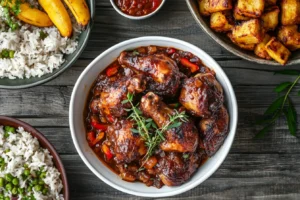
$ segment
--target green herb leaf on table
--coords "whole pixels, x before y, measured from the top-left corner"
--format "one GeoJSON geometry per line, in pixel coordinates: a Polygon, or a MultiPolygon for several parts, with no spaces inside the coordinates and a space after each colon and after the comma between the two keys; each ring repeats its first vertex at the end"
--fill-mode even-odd
{"type": "MultiPolygon", "coordinates": [[[[278,118],[283,115],[286,118],[289,130],[291,134],[291,135],[296,136],[297,128],[297,113],[289,96],[294,87],[297,85],[300,79],[300,72],[295,70],[285,70],[281,71],[275,72],[275,74],[296,75],[297,75],[297,77],[294,82],[287,82],[279,84],[275,89],[275,91],[279,93],[285,91],[283,90],[287,90],[286,94],[283,96],[278,97],[268,108],[265,112],[262,118],[262,120],[260,120],[256,123],[259,124],[264,125],[264,128],[259,131],[254,138],[262,138],[272,127],[275,123],[278,118]]],[[[298,92],[298,95],[300,95],[300,92],[298,92]]]]}
{"type": "Polygon", "coordinates": [[[285,82],[280,84],[275,88],[275,92],[279,93],[290,87],[293,83],[291,82],[285,82]]]}
{"type": "Polygon", "coordinates": [[[280,96],[282,97],[277,98],[268,108],[265,112],[264,115],[271,115],[273,114],[281,108],[284,100],[285,96],[280,96]]]}

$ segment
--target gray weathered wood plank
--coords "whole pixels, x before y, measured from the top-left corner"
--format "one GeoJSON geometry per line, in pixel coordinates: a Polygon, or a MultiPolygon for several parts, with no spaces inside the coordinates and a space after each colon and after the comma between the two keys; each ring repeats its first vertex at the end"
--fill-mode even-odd
{"type": "MultiPolygon", "coordinates": [[[[229,199],[285,199],[297,199],[300,192],[300,183],[298,178],[300,175],[300,154],[240,154],[229,154],[225,161],[213,176],[207,180],[201,185],[190,191],[178,196],[169,199],[208,199],[212,200],[229,199]]],[[[61,156],[68,173],[69,180],[73,187],[71,190],[72,199],[83,199],[87,200],[98,199],[144,199],[124,194],[108,186],[91,173],[78,156],[61,156]],[[82,177],[85,177],[84,184],[82,182],[82,177]]]]}

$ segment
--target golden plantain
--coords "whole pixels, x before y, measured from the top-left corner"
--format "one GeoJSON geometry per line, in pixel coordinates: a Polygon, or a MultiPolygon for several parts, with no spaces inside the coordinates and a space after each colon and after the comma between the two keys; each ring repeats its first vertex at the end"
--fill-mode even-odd
{"type": "Polygon", "coordinates": [[[42,7],[48,14],[50,18],[60,32],[62,36],[66,37],[70,37],[72,34],[73,28],[72,30],[72,25],[70,17],[66,9],[61,1],[62,0],[38,0],[39,3],[42,7]]]}
{"type": "MultiPolygon", "coordinates": [[[[35,26],[42,27],[48,27],[53,25],[53,24],[49,17],[46,13],[35,8],[32,8],[29,3],[23,2],[25,3],[20,3],[20,12],[16,17],[20,20],[24,22],[35,26]]],[[[6,2],[10,8],[11,6],[11,8],[15,6],[16,2],[15,0],[7,2],[3,1],[2,5],[6,5],[6,2]]]]}
{"type": "Polygon", "coordinates": [[[64,1],[67,5],[73,14],[75,16],[76,20],[80,25],[85,26],[89,23],[90,19],[90,13],[89,9],[85,0],[64,0],[64,1]]]}

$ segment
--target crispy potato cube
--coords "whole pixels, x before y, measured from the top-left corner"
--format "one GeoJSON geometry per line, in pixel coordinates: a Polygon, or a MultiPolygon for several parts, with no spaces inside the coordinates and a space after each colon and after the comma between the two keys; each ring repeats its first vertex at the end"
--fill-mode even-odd
{"type": "Polygon", "coordinates": [[[199,10],[201,15],[204,16],[209,16],[210,14],[208,11],[209,4],[209,0],[199,0],[199,10]]]}
{"type": "Polygon", "coordinates": [[[232,0],[209,0],[208,12],[212,13],[222,11],[228,10],[232,9],[232,0]]]}
{"type": "Polygon", "coordinates": [[[231,15],[230,11],[224,11],[222,12],[217,12],[212,14],[210,18],[210,27],[216,31],[219,32],[226,32],[230,31],[233,27],[233,19],[231,15]]]}
{"type": "Polygon", "coordinates": [[[282,25],[292,25],[299,24],[300,22],[300,1],[298,0],[282,0],[281,3],[281,10],[282,12],[281,17],[281,21],[282,25]]]}
{"type": "Polygon", "coordinates": [[[265,1],[263,0],[238,0],[237,5],[237,11],[239,14],[247,17],[258,18],[261,16],[264,10],[264,5],[265,1]]]}
{"type": "Polygon", "coordinates": [[[271,38],[268,34],[265,34],[263,41],[255,46],[254,53],[259,57],[269,60],[271,60],[271,58],[267,52],[265,47],[267,43],[268,43],[271,38]]]}
{"type": "Polygon", "coordinates": [[[233,39],[238,43],[249,44],[257,44],[262,41],[262,32],[260,24],[260,21],[257,19],[250,19],[252,20],[245,21],[240,24],[241,25],[237,25],[233,28],[232,35],[233,39]]]}
{"type": "Polygon", "coordinates": [[[300,49],[300,32],[299,34],[297,25],[292,25],[288,26],[284,26],[280,27],[279,31],[278,32],[278,38],[289,50],[293,51],[299,49],[300,49]]]}
{"type": "Polygon", "coordinates": [[[273,30],[277,27],[278,23],[278,18],[280,10],[277,5],[272,7],[268,8],[262,16],[261,19],[263,28],[267,31],[272,30],[273,30]]]}
{"type": "Polygon", "coordinates": [[[234,40],[231,32],[230,31],[227,35],[235,45],[236,45],[243,49],[248,50],[252,50],[250,51],[254,50],[255,46],[255,44],[247,44],[239,43],[234,40]]]}
{"type": "Polygon", "coordinates": [[[236,7],[235,5],[233,12],[233,16],[235,20],[246,21],[250,19],[251,18],[242,15],[238,13],[237,5],[236,7]]]}
{"type": "Polygon", "coordinates": [[[268,43],[266,45],[266,50],[270,56],[271,57],[278,62],[283,65],[287,63],[288,59],[291,54],[291,52],[280,42],[274,37],[272,37],[268,43]]]}
{"type": "Polygon", "coordinates": [[[265,7],[267,7],[276,5],[277,0],[266,0],[265,3],[265,7]]]}

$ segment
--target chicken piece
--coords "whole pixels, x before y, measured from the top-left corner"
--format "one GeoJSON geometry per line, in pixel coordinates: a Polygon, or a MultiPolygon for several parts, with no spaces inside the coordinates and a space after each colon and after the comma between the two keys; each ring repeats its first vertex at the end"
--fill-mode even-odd
{"type": "Polygon", "coordinates": [[[229,116],[227,110],[224,105],[223,105],[217,114],[212,116],[209,118],[204,118],[199,122],[200,138],[201,136],[202,140],[200,143],[200,147],[205,150],[207,155],[209,156],[213,156],[217,151],[223,143],[228,134],[229,116]]]}
{"type": "Polygon", "coordinates": [[[114,146],[112,148],[115,155],[115,159],[116,163],[120,164],[121,163],[129,163],[133,161],[134,160],[138,159],[147,151],[144,142],[141,138],[139,134],[134,133],[130,130],[134,127],[134,122],[129,120],[121,120],[108,127],[107,132],[107,137],[108,141],[114,146]]]}
{"type": "Polygon", "coordinates": [[[118,59],[119,63],[124,67],[127,67],[139,74],[140,73],[145,74],[147,79],[147,89],[156,93],[160,95],[169,96],[173,96],[176,94],[180,84],[180,78],[184,76],[180,71],[175,61],[168,57],[162,54],[157,54],[146,56],[138,56],[128,52],[122,52],[118,59]]]}
{"type": "Polygon", "coordinates": [[[185,80],[183,85],[179,99],[180,103],[193,115],[200,117],[204,117],[206,118],[210,116],[220,108],[223,104],[224,99],[223,94],[223,90],[220,84],[215,78],[215,76],[209,73],[204,74],[198,74],[194,77],[185,80]]]}
{"type": "Polygon", "coordinates": [[[199,166],[201,162],[201,158],[198,154],[194,153],[193,153],[186,159],[184,159],[182,153],[171,152],[170,153],[166,153],[166,155],[165,156],[160,158],[158,162],[156,171],[159,177],[164,184],[168,186],[177,186],[182,184],[189,179],[199,166]]]}
{"type": "MultiPolygon", "coordinates": [[[[123,100],[127,99],[127,94],[130,93],[134,94],[144,92],[146,83],[142,75],[135,75],[137,76],[129,77],[125,77],[115,81],[108,84],[107,83],[107,87],[104,87],[100,95],[99,100],[98,107],[100,111],[100,114],[104,116],[109,119],[110,116],[119,117],[124,116],[128,113],[124,110],[127,108],[131,108],[129,104],[122,104],[123,100]]],[[[94,107],[95,107],[95,104],[90,105],[94,107]]]]}
{"type": "MultiPolygon", "coordinates": [[[[187,122],[182,122],[181,126],[167,130],[164,134],[166,140],[160,144],[160,148],[164,151],[190,152],[194,152],[197,148],[199,137],[197,129],[191,120],[187,122]]],[[[161,100],[156,94],[150,92],[142,97],[140,106],[141,110],[145,116],[152,118],[159,128],[166,126],[169,122],[170,116],[174,115],[176,112],[175,110],[170,108],[163,102],[161,100]]]]}

